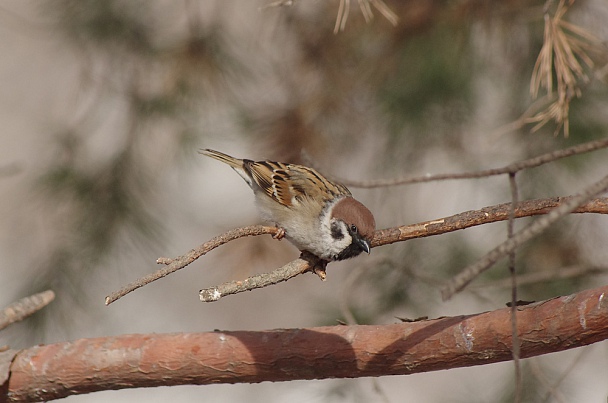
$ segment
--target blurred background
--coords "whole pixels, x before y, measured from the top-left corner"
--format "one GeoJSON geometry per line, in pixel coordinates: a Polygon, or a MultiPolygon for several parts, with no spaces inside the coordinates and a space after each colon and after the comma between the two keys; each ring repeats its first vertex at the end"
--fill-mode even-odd
{"type": "MultiPolygon", "coordinates": [[[[0,302],[3,306],[33,293],[52,288],[57,300],[36,315],[0,333],[0,343],[19,349],[40,343],[132,333],[273,329],[350,323],[387,324],[406,318],[447,316],[499,309],[511,298],[505,261],[500,263],[449,302],[442,302],[438,289],[448,279],[506,238],[506,222],[374,249],[370,255],[330,265],[326,283],[308,274],[278,285],[205,304],[198,301],[198,289],[278,268],[299,255],[288,242],[276,242],[268,236],[235,240],[180,271],[134,292],[106,308],[103,297],[125,284],[155,270],[158,256],[174,257],[231,228],[259,223],[250,188],[229,167],[197,154],[198,148],[212,148],[240,157],[301,163],[304,150],[322,172],[354,180],[469,171],[496,167],[572,145],[606,137],[608,125],[605,42],[608,38],[608,3],[602,0],[576,0],[562,18],[592,34],[598,41],[570,29],[571,44],[583,43],[575,56],[582,67],[559,110],[569,115],[547,113],[554,101],[541,86],[537,100],[530,95],[530,79],[543,76],[534,66],[544,41],[545,16],[555,17],[570,1],[403,0],[399,1],[222,1],[62,0],[46,1],[0,0],[0,225],[0,302]]],[[[513,363],[377,379],[306,381],[273,384],[193,386],[103,392],[67,398],[68,402],[194,401],[251,402],[486,402],[513,401],[513,363]]],[[[581,214],[565,219],[517,252],[517,269],[521,276],[520,299],[536,301],[606,284],[608,217],[581,214]],[[573,273],[566,279],[554,280],[555,273],[573,273]]],[[[367,189],[350,187],[355,196],[374,212],[379,229],[414,223],[510,201],[508,178],[502,177],[367,189]]],[[[525,402],[606,401],[608,347],[605,343],[522,361],[525,402]]],[[[517,175],[521,199],[571,195],[606,174],[608,151],[601,150],[525,171],[517,175]]]]}

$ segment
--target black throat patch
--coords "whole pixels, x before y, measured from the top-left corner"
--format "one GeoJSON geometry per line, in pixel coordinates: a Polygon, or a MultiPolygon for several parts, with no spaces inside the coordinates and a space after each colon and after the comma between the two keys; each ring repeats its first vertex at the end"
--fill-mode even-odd
{"type": "Polygon", "coordinates": [[[340,252],[337,256],[336,260],[343,260],[355,257],[359,255],[362,251],[360,247],[355,243],[357,242],[353,242],[346,248],[340,252]]]}

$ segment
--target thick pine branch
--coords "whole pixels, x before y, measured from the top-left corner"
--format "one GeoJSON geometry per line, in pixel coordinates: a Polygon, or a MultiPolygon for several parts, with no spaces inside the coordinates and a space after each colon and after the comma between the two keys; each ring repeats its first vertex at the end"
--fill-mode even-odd
{"type": "MultiPolygon", "coordinates": [[[[40,401],[103,390],[191,384],[244,383],[334,378],[349,378],[391,375],[402,375],[505,361],[512,359],[510,308],[490,312],[417,322],[386,325],[340,326],[281,330],[135,335],[87,339],[29,348],[18,353],[10,366],[10,377],[0,401],[40,401]]],[[[517,308],[517,320],[522,358],[535,356],[587,345],[608,338],[608,286],[517,308]]]]}

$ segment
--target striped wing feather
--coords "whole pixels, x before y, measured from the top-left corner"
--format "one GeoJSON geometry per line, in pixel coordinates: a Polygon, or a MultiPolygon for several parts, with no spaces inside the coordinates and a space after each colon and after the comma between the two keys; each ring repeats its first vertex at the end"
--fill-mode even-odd
{"type": "Polygon", "coordinates": [[[299,165],[283,163],[271,161],[260,161],[256,162],[248,160],[244,160],[244,167],[251,176],[254,182],[271,198],[283,205],[289,207],[299,203],[306,198],[325,201],[340,195],[351,196],[350,191],[344,186],[330,181],[313,169],[299,165]]]}

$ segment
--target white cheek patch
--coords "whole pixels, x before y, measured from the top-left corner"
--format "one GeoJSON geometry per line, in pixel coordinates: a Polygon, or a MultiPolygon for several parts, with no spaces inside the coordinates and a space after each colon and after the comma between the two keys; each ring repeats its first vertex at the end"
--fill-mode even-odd
{"type": "Polygon", "coordinates": [[[325,216],[321,227],[322,239],[323,245],[326,251],[326,256],[336,259],[338,255],[352,243],[352,238],[348,231],[345,223],[339,220],[331,219],[327,216],[325,216]],[[336,226],[342,234],[342,237],[338,239],[334,237],[336,230],[336,226]],[[334,233],[332,236],[332,224],[334,227],[334,233]]]}

